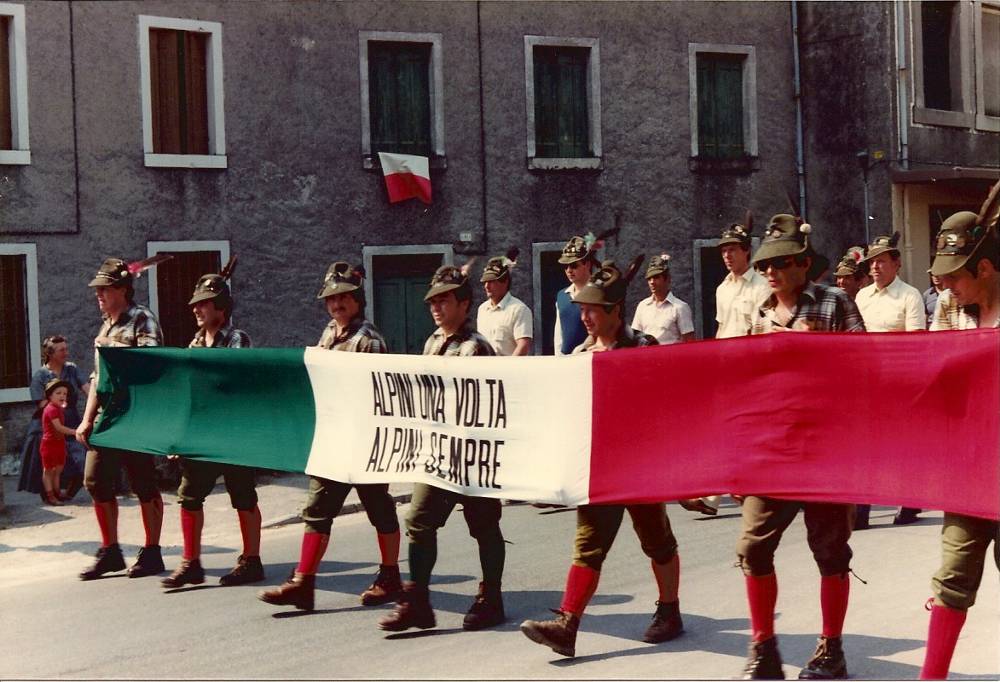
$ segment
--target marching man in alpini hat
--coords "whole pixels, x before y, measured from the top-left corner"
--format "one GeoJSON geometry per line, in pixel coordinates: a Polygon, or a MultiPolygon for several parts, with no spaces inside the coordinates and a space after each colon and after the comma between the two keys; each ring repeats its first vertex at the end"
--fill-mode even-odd
{"type": "MultiPolygon", "coordinates": [[[[941,331],[1000,327],[1000,239],[997,234],[1000,215],[1000,182],[997,182],[978,215],[968,211],[957,212],[945,220],[937,236],[935,256],[930,273],[939,277],[945,290],[940,295],[930,331],[941,331]]],[[[932,580],[933,598],[925,658],[920,679],[943,679],[947,676],[952,656],[969,608],[975,603],[989,545],[993,542],[993,560],[1000,570],[1000,521],[968,516],[945,511],[941,536],[942,564],[932,580]]],[[[956,395],[948,398],[965,401],[967,396],[956,395]]]]}
{"type": "MultiPolygon", "coordinates": [[[[479,630],[501,624],[506,620],[501,590],[501,583],[505,560],[504,539],[499,525],[502,509],[500,499],[465,495],[417,482],[413,487],[410,511],[406,519],[409,542],[410,581],[406,582],[395,612],[378,622],[381,630],[400,631],[414,627],[425,629],[435,627],[436,621],[429,597],[429,584],[437,556],[437,530],[444,526],[455,505],[461,504],[469,533],[477,541],[483,578],[478,593],[463,621],[464,630],[479,630]]],[[[443,266],[436,271],[424,298],[437,328],[426,341],[423,355],[450,356],[495,356],[489,342],[475,330],[469,317],[472,295],[467,272],[454,266],[443,266]]]]}
{"type": "Polygon", "coordinates": [[[661,346],[694,340],[694,329],[692,313],[689,305],[671,293],[670,254],[663,253],[652,257],[646,269],[645,276],[651,295],[639,302],[633,318],[631,326],[634,330],[653,336],[661,346]]]}
{"type": "MultiPolygon", "coordinates": [[[[898,244],[900,233],[896,232],[890,236],[878,236],[866,249],[866,254],[863,262],[869,267],[872,283],[859,291],[855,300],[868,332],[922,331],[926,329],[926,315],[921,293],[914,287],[903,281],[898,273],[901,268],[901,256],[898,244]]],[[[893,525],[904,525],[917,521],[919,509],[900,507],[893,520],[893,525]]],[[[856,521],[855,529],[865,529],[869,523],[870,505],[859,506],[859,517],[856,521]]]]}
{"type": "MultiPolygon", "coordinates": [[[[580,621],[586,607],[597,588],[602,566],[612,546],[626,511],[630,516],[643,551],[650,559],[659,594],[652,621],[642,639],[650,644],[675,639],[683,630],[678,598],[680,567],[676,540],[671,530],[664,503],[626,505],[582,505],[578,507],[574,556],[568,575],[562,603],[553,620],[543,621],[525,620],[519,628],[532,641],[548,646],[557,653],[569,657],[575,656],[575,644],[580,621]]],[[[624,304],[628,283],[640,267],[641,255],[623,275],[612,261],[605,261],[574,298],[588,333],[587,338],[573,353],[595,352],[658,345],[654,337],[634,331],[624,323],[624,304]]]]}
{"type": "Polygon", "coordinates": [[[150,310],[134,302],[133,277],[165,258],[152,258],[130,264],[119,258],[107,258],[89,284],[94,290],[103,321],[95,341],[95,369],[91,376],[91,387],[81,422],[76,431],[76,439],[88,448],[85,467],[85,485],[92,497],[102,540],[94,565],[79,574],[81,580],[95,579],[106,573],[124,570],[125,564],[118,541],[118,507],[115,495],[115,485],[121,466],[125,466],[131,488],[140,501],[141,516],[145,532],[145,544],[139,551],[135,563],[128,571],[128,577],[135,578],[157,574],[165,570],[159,545],[163,515],[163,502],[155,481],[155,467],[152,455],[109,448],[91,448],[87,442],[99,410],[97,384],[99,372],[99,356],[96,349],[103,346],[128,347],[162,346],[162,333],[158,322],[150,310]]]}
{"type": "MultiPolygon", "coordinates": [[[[205,577],[200,560],[202,530],[204,522],[203,503],[215,486],[217,480],[222,474],[233,507],[237,512],[243,543],[243,550],[234,568],[218,581],[225,587],[259,582],[265,578],[260,556],[261,518],[255,486],[255,470],[251,467],[220,463],[186,457],[181,457],[182,476],[178,492],[183,543],[182,561],[170,576],[160,581],[163,588],[177,588],[187,584],[202,584],[205,577]]],[[[207,274],[199,278],[190,301],[198,328],[188,348],[251,348],[250,335],[232,325],[234,302],[228,282],[236,262],[234,256],[219,274],[207,274]]]]}
{"type": "Polygon", "coordinates": [[[480,280],[487,294],[487,299],[479,306],[477,316],[477,329],[490,343],[497,355],[506,356],[531,355],[533,331],[531,311],[522,301],[511,294],[511,273],[517,262],[518,248],[513,248],[504,256],[492,258],[487,262],[480,280]]]}
{"type": "MultiPolygon", "coordinates": [[[[400,594],[401,584],[398,563],[400,532],[394,501],[388,490],[388,484],[349,484],[310,475],[308,499],[301,515],[306,527],[303,536],[299,562],[292,576],[283,584],[272,590],[261,592],[258,596],[262,601],[276,605],[291,605],[303,610],[312,610],[314,606],[315,576],[330,540],[333,521],[339,514],[352,487],[356,490],[371,524],[376,530],[381,560],[378,574],[373,583],[361,596],[361,602],[365,607],[393,602],[400,594]]],[[[317,298],[324,300],[327,311],[332,319],[324,330],[318,343],[319,347],[335,351],[363,353],[388,353],[388,346],[379,331],[364,317],[365,301],[362,269],[339,260],[329,267],[317,298]]]]}
{"type": "Polygon", "coordinates": [[[728,338],[745,336],[749,333],[753,314],[757,308],[770,294],[770,288],[762,275],[750,266],[752,217],[748,211],[744,225],[733,223],[723,230],[717,245],[722,259],[728,273],[716,290],[716,320],[718,324],[716,338],[728,338]]]}
{"type": "MultiPolygon", "coordinates": [[[[784,679],[774,628],[774,614],[778,588],[774,564],[774,555],[783,533],[802,509],[808,533],[808,543],[821,574],[820,595],[823,625],[816,652],[800,673],[800,679],[843,679],[848,675],[840,638],[848,603],[851,550],[848,544],[854,521],[855,507],[851,504],[817,503],[747,495],[742,506],[743,530],[737,545],[737,552],[745,578],[752,632],[749,656],[744,672],[744,679],[784,679]]],[[[811,226],[791,214],[778,214],[772,218],[762,242],[752,260],[754,267],[766,277],[772,293],[755,312],[751,334],[804,331],[862,332],[865,328],[857,308],[843,290],[812,282],[810,275],[815,272],[814,253],[810,243],[811,226]]]]}
{"type": "MultiPolygon", "coordinates": [[[[600,239],[589,232],[586,236],[573,236],[564,246],[558,262],[564,266],[564,271],[570,284],[567,288],[559,290],[556,297],[556,318],[553,341],[555,355],[568,355],[587,338],[587,333],[572,299],[587,283],[597,264],[596,254],[601,245],[600,239]]],[[[609,237],[610,233],[601,234],[601,237],[609,237]]]]}
{"type": "Polygon", "coordinates": [[[869,275],[869,265],[864,259],[864,247],[855,246],[849,248],[838,264],[834,272],[835,283],[837,287],[845,291],[851,299],[855,301],[859,291],[870,284],[872,280],[869,275]]]}

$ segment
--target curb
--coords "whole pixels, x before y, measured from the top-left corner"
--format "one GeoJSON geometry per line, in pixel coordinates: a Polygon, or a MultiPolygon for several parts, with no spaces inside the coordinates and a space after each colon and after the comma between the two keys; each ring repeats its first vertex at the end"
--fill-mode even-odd
{"type": "MultiPolygon", "coordinates": [[[[262,529],[275,528],[302,522],[302,518],[300,513],[294,513],[263,522],[261,526],[262,529]]],[[[363,504],[359,501],[343,506],[338,516],[353,514],[364,510],[363,504]]],[[[392,495],[394,502],[398,505],[410,503],[412,497],[412,493],[392,495]]]]}

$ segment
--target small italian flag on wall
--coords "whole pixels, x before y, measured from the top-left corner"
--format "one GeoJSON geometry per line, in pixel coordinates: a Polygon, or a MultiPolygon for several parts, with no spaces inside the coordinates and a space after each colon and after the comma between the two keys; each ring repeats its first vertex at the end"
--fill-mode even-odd
{"type": "Polygon", "coordinates": [[[379,152],[378,156],[382,167],[390,203],[395,203],[416,197],[426,204],[431,204],[432,191],[429,170],[429,157],[421,156],[379,152]]]}

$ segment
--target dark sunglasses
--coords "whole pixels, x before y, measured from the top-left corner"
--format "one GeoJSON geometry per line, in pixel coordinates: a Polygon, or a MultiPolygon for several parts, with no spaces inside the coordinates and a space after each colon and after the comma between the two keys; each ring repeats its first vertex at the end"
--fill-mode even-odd
{"type": "Polygon", "coordinates": [[[775,258],[757,262],[754,265],[755,270],[762,273],[773,267],[774,269],[779,270],[786,269],[794,264],[795,260],[793,256],[784,256],[786,257],[775,258]]]}

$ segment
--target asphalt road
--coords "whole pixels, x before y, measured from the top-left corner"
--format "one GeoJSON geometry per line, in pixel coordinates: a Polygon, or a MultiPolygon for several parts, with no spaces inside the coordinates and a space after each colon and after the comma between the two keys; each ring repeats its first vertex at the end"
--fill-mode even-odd
{"type": "MultiPolygon", "coordinates": [[[[228,570],[238,549],[238,536],[205,545],[203,561],[211,578],[205,585],[164,593],[155,578],[112,577],[88,583],[78,582],[73,572],[87,563],[79,550],[92,551],[92,543],[52,548],[62,554],[62,563],[32,572],[20,565],[15,581],[0,579],[0,679],[27,678],[248,678],[731,679],[740,673],[746,651],[748,624],[741,571],[734,567],[733,548],[739,526],[738,508],[728,507],[714,520],[668,506],[681,549],[681,604],[686,633],[674,642],[650,646],[639,641],[653,610],[656,593],[648,563],[626,521],[604,570],[601,585],[582,623],[575,659],[565,659],[525,639],[516,628],[521,619],[545,617],[558,604],[569,560],[575,516],[572,511],[543,511],[524,505],[504,507],[504,531],[509,541],[504,596],[509,622],[497,630],[463,633],[461,619],[476,589],[479,572],[476,548],[457,512],[442,533],[431,598],[439,616],[437,629],[386,635],[375,624],[389,607],[362,608],[357,597],[370,581],[377,565],[377,545],[364,513],[339,519],[317,582],[317,611],[308,614],[269,606],[254,598],[261,585],[221,589],[215,579],[228,570]]],[[[928,614],[923,607],[939,554],[940,514],[930,514],[917,525],[887,527],[892,510],[875,508],[873,529],[854,535],[854,569],[868,584],[853,581],[844,643],[851,677],[867,679],[915,679],[922,661],[928,614]]],[[[801,517],[786,535],[777,557],[779,588],[777,628],[787,676],[793,678],[812,652],[820,622],[817,571],[806,546],[801,517]]],[[[978,603],[971,611],[952,666],[954,679],[995,678],[1000,674],[1000,585],[990,561],[978,603]]],[[[265,530],[263,550],[269,585],[279,584],[296,563],[302,525],[265,530]]],[[[179,548],[166,548],[168,567],[176,564],[179,548]]]]}

